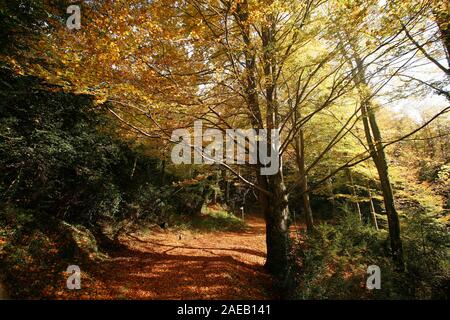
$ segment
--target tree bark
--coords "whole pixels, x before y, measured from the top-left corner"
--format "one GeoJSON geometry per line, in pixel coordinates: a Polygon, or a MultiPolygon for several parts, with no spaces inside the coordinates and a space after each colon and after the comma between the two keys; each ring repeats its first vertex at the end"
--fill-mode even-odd
{"type": "Polygon", "coordinates": [[[353,57],[355,61],[357,70],[357,76],[355,79],[356,85],[360,91],[362,120],[366,139],[370,153],[377,170],[380,182],[388,223],[392,257],[397,271],[404,272],[404,265],[403,248],[401,238],[400,223],[394,200],[393,192],[389,177],[388,168],[386,157],[382,143],[382,138],[373,108],[369,99],[363,92],[368,86],[365,73],[365,68],[361,59],[354,49],[354,53],[353,57]]]}
{"type": "Polygon", "coordinates": [[[263,185],[266,189],[273,193],[272,197],[262,193],[258,194],[261,206],[263,210],[266,224],[266,236],[267,256],[265,264],[265,268],[271,273],[277,276],[279,279],[284,281],[289,272],[289,255],[291,247],[289,232],[289,218],[288,201],[285,187],[281,173],[269,177],[259,176],[259,183],[263,185]]]}
{"type": "MultiPolygon", "coordinates": [[[[263,68],[266,81],[265,86],[265,100],[266,104],[265,121],[265,127],[259,102],[256,77],[257,73],[256,64],[256,55],[251,42],[248,5],[248,1],[244,0],[237,3],[236,12],[245,48],[244,52],[245,60],[245,93],[246,103],[251,114],[250,119],[253,128],[266,128],[268,132],[267,147],[271,151],[271,129],[278,128],[277,117],[276,81],[274,79],[276,64],[273,52],[274,38],[274,24],[272,20],[269,26],[262,26],[263,58],[263,68]]],[[[259,173],[260,165],[255,166],[258,184],[261,189],[269,192],[267,194],[260,191],[258,196],[260,204],[264,214],[266,225],[266,234],[267,256],[265,268],[285,284],[290,272],[289,254],[291,247],[289,233],[289,214],[286,190],[284,183],[280,156],[280,167],[277,174],[270,176],[264,176],[259,173]]]]}
{"type": "Polygon", "coordinates": [[[302,210],[305,217],[308,232],[313,232],[314,228],[313,214],[312,212],[309,195],[307,177],[306,173],[305,162],[304,141],[303,130],[299,130],[299,135],[295,139],[295,146],[296,160],[299,173],[299,184],[300,190],[302,194],[302,210]]]}
{"type": "Polygon", "coordinates": [[[400,232],[400,223],[397,211],[395,207],[394,198],[392,188],[389,177],[387,164],[384,152],[380,152],[378,162],[376,165],[380,180],[386,212],[388,220],[389,231],[391,246],[392,254],[394,262],[398,271],[404,271],[403,249],[400,232]]]}
{"type": "Polygon", "coordinates": [[[166,171],[165,173],[166,165],[166,160],[164,159],[162,160],[161,161],[161,166],[160,177],[160,181],[161,185],[164,185],[165,183],[165,179],[166,171]]]}
{"type": "Polygon", "coordinates": [[[347,172],[348,179],[352,189],[352,193],[354,198],[355,198],[355,205],[356,211],[358,215],[359,221],[362,222],[362,216],[360,206],[357,197],[358,197],[354,183],[352,174],[350,168],[347,168],[346,172],[347,172]]]}
{"type": "Polygon", "coordinates": [[[393,192],[389,176],[386,158],[382,144],[382,139],[375,115],[368,102],[363,102],[362,113],[363,111],[363,123],[365,128],[366,136],[373,161],[374,161],[379,177],[388,223],[388,224],[392,255],[397,271],[403,271],[404,269],[403,249],[400,232],[400,223],[394,200],[393,192]]]}
{"type": "MultiPolygon", "coordinates": [[[[327,183],[328,191],[330,195],[332,204],[332,215],[335,216],[336,212],[336,202],[333,187],[333,182],[331,176],[328,180],[327,178],[327,183]]],[[[329,168],[328,170],[328,175],[332,174],[331,173],[331,171],[329,168]]]]}
{"type": "Polygon", "coordinates": [[[373,225],[376,230],[379,230],[377,221],[376,217],[376,213],[375,209],[371,192],[369,184],[367,188],[368,191],[370,208],[370,213],[371,221],[373,225]]]}
{"type": "Polygon", "coordinates": [[[448,0],[444,0],[440,1],[435,1],[435,6],[432,10],[435,17],[436,21],[440,34],[442,43],[446,52],[447,61],[450,67],[450,27],[449,23],[450,19],[449,4],[448,0]]]}
{"type": "Polygon", "coordinates": [[[227,171],[226,169],[222,169],[221,171],[222,177],[223,186],[224,190],[224,201],[226,205],[229,205],[229,194],[230,184],[227,178],[227,171]]]}

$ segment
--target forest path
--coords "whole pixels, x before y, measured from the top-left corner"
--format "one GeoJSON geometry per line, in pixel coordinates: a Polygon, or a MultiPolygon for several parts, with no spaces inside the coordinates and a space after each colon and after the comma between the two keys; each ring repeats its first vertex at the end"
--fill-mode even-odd
{"type": "Polygon", "coordinates": [[[5,300],[9,299],[9,297],[5,288],[5,287],[1,281],[0,279],[0,300],[5,300]]]}
{"type": "Polygon", "coordinates": [[[126,235],[121,239],[128,249],[118,252],[109,260],[96,269],[94,276],[84,283],[84,293],[78,298],[112,299],[273,299],[273,281],[263,268],[266,254],[265,237],[265,224],[262,218],[250,216],[245,221],[248,227],[244,232],[231,232],[219,231],[204,233],[185,230],[155,230],[126,235]]]}

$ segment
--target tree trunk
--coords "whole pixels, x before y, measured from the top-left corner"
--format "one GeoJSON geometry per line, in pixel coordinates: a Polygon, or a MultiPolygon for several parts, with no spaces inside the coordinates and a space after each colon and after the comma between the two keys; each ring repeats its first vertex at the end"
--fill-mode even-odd
{"type": "Polygon", "coordinates": [[[302,209],[305,219],[308,231],[312,232],[314,229],[313,215],[310,203],[307,178],[305,164],[304,141],[303,134],[303,130],[299,130],[299,136],[295,138],[295,143],[296,159],[297,165],[299,172],[299,183],[300,191],[302,194],[302,209]]]}
{"type": "Polygon", "coordinates": [[[307,190],[308,190],[307,178],[305,175],[301,178],[301,182],[300,189],[302,193],[302,206],[308,231],[311,232],[314,230],[314,225],[312,209],[311,208],[309,194],[307,190]]]}
{"type": "Polygon", "coordinates": [[[371,192],[369,184],[367,188],[368,191],[370,208],[370,213],[371,221],[373,225],[376,230],[379,230],[377,221],[376,217],[376,213],[375,209],[371,192]]]}
{"type": "Polygon", "coordinates": [[[388,172],[388,167],[384,150],[382,144],[382,137],[376,119],[374,112],[368,103],[363,110],[365,110],[368,117],[370,126],[375,143],[371,148],[375,148],[372,153],[372,157],[375,163],[378,173],[380,181],[388,222],[392,254],[394,262],[398,271],[404,271],[403,249],[400,232],[400,223],[394,200],[393,192],[388,172]]]}
{"type": "MultiPolygon", "coordinates": [[[[290,250],[289,223],[289,214],[287,197],[281,167],[281,158],[280,163],[280,168],[277,174],[270,176],[264,176],[260,174],[258,165],[256,174],[259,186],[269,193],[259,192],[259,201],[265,217],[266,225],[266,234],[267,256],[265,265],[266,269],[284,283],[282,287],[286,288],[286,280],[290,279],[289,254],[290,250]]],[[[245,61],[245,93],[246,103],[251,113],[250,121],[254,128],[266,128],[271,137],[270,129],[278,128],[277,117],[276,80],[265,83],[266,123],[264,127],[263,113],[260,109],[256,76],[258,72],[256,66],[256,56],[251,39],[250,23],[248,23],[249,13],[247,0],[239,1],[236,7],[236,13],[238,18],[245,47],[244,53],[245,61]]],[[[273,79],[276,74],[275,57],[273,52],[274,38],[274,28],[273,17],[269,17],[271,24],[262,28],[262,39],[264,50],[263,59],[263,68],[266,79],[273,79]]],[[[271,141],[269,137],[267,150],[271,150],[271,141]]]]}
{"type": "Polygon", "coordinates": [[[375,116],[375,115],[368,102],[363,103],[361,110],[363,114],[363,123],[371,155],[376,167],[380,181],[386,213],[388,220],[388,224],[392,254],[394,262],[398,271],[404,271],[403,249],[400,233],[400,224],[398,214],[395,207],[393,193],[388,172],[388,168],[384,151],[382,144],[382,139],[375,116]]]}
{"type": "Polygon", "coordinates": [[[362,216],[360,207],[359,202],[357,198],[358,197],[354,183],[352,174],[350,168],[347,168],[346,172],[347,172],[348,179],[350,183],[352,190],[353,197],[355,198],[355,205],[356,211],[358,214],[359,221],[362,222],[362,216]]]}
{"type": "Polygon", "coordinates": [[[432,9],[434,15],[436,20],[437,25],[439,29],[441,40],[446,52],[447,61],[450,66],[450,28],[449,24],[450,18],[449,5],[448,0],[444,0],[440,2],[436,1],[436,7],[432,9]]]}
{"type": "MultiPolygon", "coordinates": [[[[327,183],[328,191],[330,195],[332,204],[332,216],[334,217],[336,213],[336,202],[334,193],[333,188],[333,182],[331,177],[331,175],[329,179],[327,179],[327,183]]],[[[329,168],[328,170],[328,175],[332,174],[331,173],[331,171],[329,168]]]]}
{"type": "Polygon", "coordinates": [[[270,177],[259,176],[259,180],[265,187],[265,189],[273,193],[273,196],[269,196],[260,192],[259,201],[264,213],[266,225],[266,236],[267,256],[265,266],[268,271],[278,277],[280,280],[285,281],[288,276],[289,270],[289,255],[291,247],[289,232],[289,219],[288,200],[285,191],[285,186],[282,178],[282,174],[278,174],[270,177]]]}
{"type": "Polygon", "coordinates": [[[355,80],[357,86],[360,91],[362,119],[366,138],[371,156],[375,164],[379,176],[383,198],[387,215],[392,257],[397,270],[401,272],[404,271],[403,249],[400,232],[400,224],[398,214],[395,207],[393,193],[388,172],[388,167],[384,150],[382,143],[382,137],[377,123],[375,114],[370,101],[364,93],[361,87],[367,88],[365,69],[362,61],[355,52],[353,58],[355,59],[358,76],[355,80]]]}
{"type": "Polygon", "coordinates": [[[161,185],[164,185],[165,183],[165,179],[166,171],[165,173],[166,165],[166,161],[164,158],[161,162],[161,168],[160,177],[160,181],[161,185]]]}
{"type": "Polygon", "coordinates": [[[229,205],[229,194],[230,184],[227,178],[227,171],[226,169],[222,169],[221,171],[222,177],[223,186],[224,190],[224,200],[225,204],[229,205]]]}
{"type": "Polygon", "coordinates": [[[404,271],[403,249],[400,233],[400,223],[397,211],[395,206],[392,188],[389,177],[387,165],[384,153],[379,154],[380,159],[377,161],[376,165],[379,175],[384,202],[386,212],[388,220],[389,231],[392,254],[394,262],[398,271],[404,271]]]}

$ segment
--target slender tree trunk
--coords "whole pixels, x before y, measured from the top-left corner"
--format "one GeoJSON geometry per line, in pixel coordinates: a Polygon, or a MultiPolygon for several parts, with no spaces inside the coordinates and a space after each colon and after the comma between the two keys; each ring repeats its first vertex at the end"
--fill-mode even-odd
{"type": "Polygon", "coordinates": [[[303,211],[305,216],[307,228],[308,231],[311,232],[314,230],[314,226],[313,215],[311,207],[308,189],[307,176],[303,174],[303,178],[301,178],[301,192],[303,193],[302,198],[302,203],[303,211]]]}
{"type": "Polygon", "coordinates": [[[435,145],[433,139],[433,135],[431,132],[429,127],[427,126],[424,130],[424,132],[427,137],[426,136],[426,141],[428,149],[428,151],[432,158],[435,156],[435,145]]]}
{"type": "Polygon", "coordinates": [[[447,149],[445,145],[444,141],[446,141],[445,137],[444,140],[442,137],[444,137],[442,129],[440,122],[437,123],[437,127],[438,135],[442,138],[440,138],[438,142],[439,144],[440,156],[443,158],[445,158],[447,153],[446,151],[447,149]]]}
{"type": "MultiPolygon", "coordinates": [[[[333,182],[331,176],[327,181],[327,185],[329,193],[331,198],[332,206],[332,215],[334,216],[336,212],[336,202],[334,193],[333,188],[333,182]]],[[[331,173],[331,171],[329,168],[328,170],[328,175],[332,174],[331,173]]]]}
{"type": "Polygon", "coordinates": [[[389,227],[390,225],[389,231],[391,238],[391,243],[394,259],[396,262],[399,270],[404,270],[403,251],[400,233],[400,224],[398,214],[395,205],[392,187],[389,176],[386,157],[382,143],[382,137],[373,110],[369,104],[367,110],[368,111],[369,121],[373,134],[377,155],[377,160],[376,164],[379,175],[383,193],[386,210],[388,217],[389,227]]]}
{"type": "Polygon", "coordinates": [[[361,109],[363,114],[363,123],[371,155],[377,170],[381,186],[386,213],[388,219],[388,223],[392,255],[395,264],[398,271],[404,271],[403,249],[400,232],[400,224],[398,214],[395,205],[393,193],[388,172],[388,167],[383,147],[381,134],[376,120],[375,115],[368,102],[364,102],[361,109]]]}
{"type": "Polygon", "coordinates": [[[229,205],[229,192],[230,186],[229,182],[227,178],[227,171],[226,169],[222,169],[221,174],[222,172],[222,177],[224,192],[224,200],[227,205],[229,205]]]}
{"type": "Polygon", "coordinates": [[[370,213],[371,221],[373,225],[376,230],[379,230],[377,221],[376,217],[376,213],[375,209],[371,192],[369,184],[367,187],[369,198],[370,209],[370,213]]]}
{"type": "Polygon", "coordinates": [[[400,232],[400,223],[397,211],[395,207],[393,192],[389,177],[387,164],[384,153],[383,151],[379,156],[378,164],[376,164],[377,170],[378,171],[383,195],[384,203],[388,220],[389,232],[393,259],[398,271],[404,271],[403,249],[400,232]]]}
{"type": "Polygon", "coordinates": [[[389,177],[388,168],[386,157],[382,143],[382,138],[370,100],[368,100],[367,95],[363,94],[364,89],[368,86],[366,81],[365,70],[362,60],[358,56],[355,50],[353,57],[356,63],[357,71],[357,78],[355,78],[356,84],[360,90],[362,119],[366,138],[371,156],[375,164],[379,177],[388,223],[392,257],[397,270],[401,272],[404,271],[404,267],[403,248],[401,238],[400,223],[398,213],[395,207],[393,192],[389,177]]]}
{"type": "Polygon", "coordinates": [[[356,211],[358,214],[359,221],[362,222],[362,216],[360,207],[359,202],[357,198],[358,197],[354,183],[352,174],[350,168],[347,168],[346,173],[347,171],[347,176],[352,189],[352,193],[354,198],[356,211]]]}
{"type": "Polygon", "coordinates": [[[134,175],[137,163],[137,161],[138,157],[136,155],[134,162],[132,170],[130,177],[130,180],[132,180],[134,175]]]}
{"type": "Polygon", "coordinates": [[[161,185],[164,185],[165,183],[165,179],[166,171],[165,173],[166,165],[166,161],[164,158],[161,162],[161,168],[160,177],[160,181],[161,185]]]}
{"type": "Polygon", "coordinates": [[[305,219],[308,231],[311,233],[314,229],[313,215],[310,203],[307,178],[305,166],[304,140],[303,130],[299,130],[299,135],[295,139],[295,143],[296,159],[297,165],[299,172],[299,181],[300,191],[302,194],[302,209],[305,219]]]}

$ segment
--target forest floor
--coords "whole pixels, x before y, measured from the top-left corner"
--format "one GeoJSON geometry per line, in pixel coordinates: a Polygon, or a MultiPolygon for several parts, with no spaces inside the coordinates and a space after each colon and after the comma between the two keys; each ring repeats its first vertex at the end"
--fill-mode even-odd
{"type": "Polygon", "coordinates": [[[88,271],[87,278],[83,276],[83,266],[80,266],[82,270],[82,289],[72,291],[64,290],[57,295],[62,299],[230,299],[274,299],[273,281],[263,268],[266,254],[265,239],[265,224],[263,218],[252,216],[245,218],[246,228],[242,231],[225,231],[201,232],[190,230],[152,228],[125,235],[121,239],[126,248],[114,254],[110,258],[88,271]]]}

